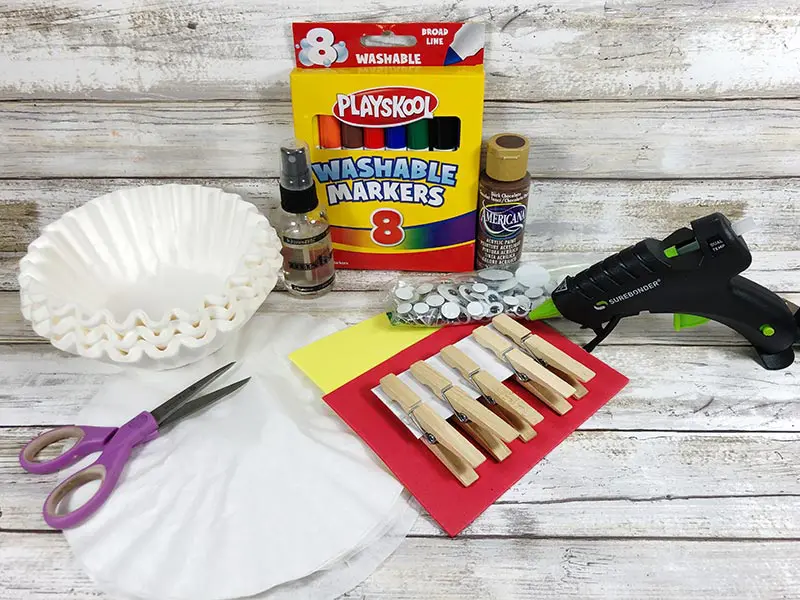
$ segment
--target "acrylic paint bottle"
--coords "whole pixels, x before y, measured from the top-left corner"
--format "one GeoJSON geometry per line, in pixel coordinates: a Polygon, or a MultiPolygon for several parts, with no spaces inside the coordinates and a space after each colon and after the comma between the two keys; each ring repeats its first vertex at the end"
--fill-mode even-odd
{"type": "Polygon", "coordinates": [[[325,215],[318,210],[319,204],[311,172],[309,148],[306,143],[292,138],[282,144],[280,150],[281,168],[280,179],[281,213],[277,229],[282,245],[284,282],[287,290],[294,295],[304,297],[315,297],[327,293],[332,287],[335,277],[330,228],[325,215]]]}
{"type": "Polygon", "coordinates": [[[529,141],[523,136],[511,133],[502,133],[492,137],[487,144],[486,166],[479,179],[478,226],[476,244],[476,267],[480,268],[517,262],[521,256],[530,186],[530,175],[527,170],[529,151],[529,141]]]}

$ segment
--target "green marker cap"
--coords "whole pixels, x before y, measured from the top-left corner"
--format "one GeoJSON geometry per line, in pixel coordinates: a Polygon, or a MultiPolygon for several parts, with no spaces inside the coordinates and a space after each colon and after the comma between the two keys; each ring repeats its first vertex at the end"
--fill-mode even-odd
{"type": "Polygon", "coordinates": [[[429,150],[429,127],[427,119],[422,119],[407,125],[406,131],[407,135],[407,147],[411,150],[429,150]]]}

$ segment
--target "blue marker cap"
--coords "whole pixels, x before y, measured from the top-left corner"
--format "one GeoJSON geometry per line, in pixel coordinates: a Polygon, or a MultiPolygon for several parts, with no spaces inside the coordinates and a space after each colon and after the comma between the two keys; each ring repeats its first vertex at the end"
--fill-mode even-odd
{"type": "Polygon", "coordinates": [[[406,127],[402,125],[400,126],[389,127],[385,129],[385,147],[388,149],[406,149],[407,144],[406,139],[406,127]]]}
{"type": "Polygon", "coordinates": [[[448,66],[450,65],[459,63],[463,61],[462,57],[458,55],[456,51],[454,51],[452,47],[448,48],[444,62],[444,66],[448,66]]]}

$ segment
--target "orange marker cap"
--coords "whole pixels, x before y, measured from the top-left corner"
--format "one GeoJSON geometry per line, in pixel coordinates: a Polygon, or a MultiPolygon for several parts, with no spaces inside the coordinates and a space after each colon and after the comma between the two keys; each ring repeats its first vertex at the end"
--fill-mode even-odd
{"type": "Polygon", "coordinates": [[[342,144],[341,133],[341,126],[339,121],[332,115],[318,115],[319,142],[321,148],[341,148],[342,144]]]}

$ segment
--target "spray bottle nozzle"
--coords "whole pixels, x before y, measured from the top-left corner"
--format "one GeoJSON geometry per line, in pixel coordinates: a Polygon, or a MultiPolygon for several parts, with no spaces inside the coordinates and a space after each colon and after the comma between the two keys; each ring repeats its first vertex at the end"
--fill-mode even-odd
{"type": "Polygon", "coordinates": [[[290,139],[281,144],[280,151],[281,160],[280,175],[280,185],[285,189],[292,191],[297,191],[306,189],[313,185],[309,156],[309,149],[306,143],[300,140],[294,139],[290,139]]]}

